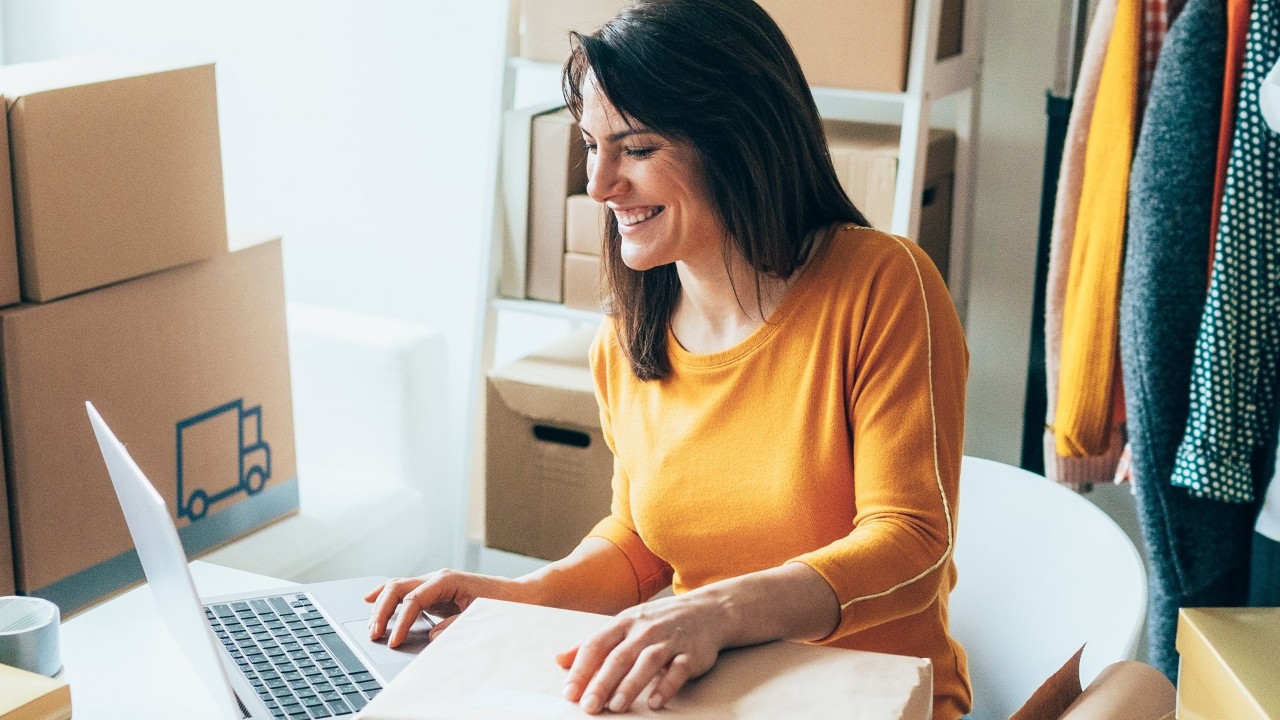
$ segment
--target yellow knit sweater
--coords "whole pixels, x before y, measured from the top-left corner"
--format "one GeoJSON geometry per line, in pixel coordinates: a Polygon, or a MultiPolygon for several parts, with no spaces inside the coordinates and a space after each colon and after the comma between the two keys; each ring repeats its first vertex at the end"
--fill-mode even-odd
{"type": "Polygon", "coordinates": [[[1064,304],[1057,412],[1054,423],[1058,453],[1066,458],[1104,454],[1108,446],[1117,371],[1118,321],[1128,186],[1136,124],[1142,0],[1120,0],[1102,71],[1087,142],[1083,182],[1064,304]]]}
{"type": "Polygon", "coordinates": [[[673,374],[662,382],[641,382],[634,377],[607,319],[591,353],[604,434],[616,457],[612,513],[591,532],[616,544],[627,556],[636,574],[637,601],[648,598],[672,580],[677,593],[795,560],[812,566],[831,584],[842,604],[841,624],[823,644],[931,658],[934,667],[935,719],[958,718],[971,709],[965,652],[947,632],[947,597],[956,580],[953,557],[968,355],[961,327],[941,277],[918,245],[865,228],[844,228],[826,241],[766,324],[737,346],[719,353],[698,355],[685,351],[670,334],[673,374]]]}

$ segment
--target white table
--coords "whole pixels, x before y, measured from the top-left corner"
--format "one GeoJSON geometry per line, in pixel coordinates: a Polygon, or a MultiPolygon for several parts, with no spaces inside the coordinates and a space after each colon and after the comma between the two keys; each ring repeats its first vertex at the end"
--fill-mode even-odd
{"type": "MultiPolygon", "coordinates": [[[[63,672],[60,677],[70,683],[75,720],[154,719],[223,720],[214,709],[203,683],[195,674],[158,613],[149,588],[145,584],[63,622],[60,632],[63,672]]],[[[287,581],[194,560],[190,565],[199,595],[205,597],[289,586],[287,581]]]]}

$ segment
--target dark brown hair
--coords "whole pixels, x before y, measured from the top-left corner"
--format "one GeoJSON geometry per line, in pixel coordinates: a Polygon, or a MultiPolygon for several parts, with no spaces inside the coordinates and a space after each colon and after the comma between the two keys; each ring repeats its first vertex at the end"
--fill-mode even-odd
{"type": "MultiPolygon", "coordinates": [[[[789,278],[808,258],[818,229],[836,222],[868,223],[841,188],[831,162],[818,111],[796,57],[777,24],[752,0],[636,0],[593,34],[572,33],[572,51],[562,73],[562,90],[574,116],[582,118],[582,84],[589,76],[625,120],[673,140],[690,143],[698,155],[711,195],[709,200],[725,226],[725,266],[735,248],[756,271],[756,297],[759,304],[761,275],[789,278]]],[[[666,332],[679,297],[680,285],[674,264],[634,272],[621,261],[617,221],[610,212],[604,243],[603,266],[607,312],[616,319],[621,346],[641,380],[665,379],[671,371],[666,332]]]]}

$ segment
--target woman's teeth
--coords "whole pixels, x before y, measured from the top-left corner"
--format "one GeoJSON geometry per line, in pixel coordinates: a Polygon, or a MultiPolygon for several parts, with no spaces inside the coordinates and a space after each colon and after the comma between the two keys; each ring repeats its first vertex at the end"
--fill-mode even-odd
{"type": "Polygon", "coordinates": [[[632,226],[644,221],[658,214],[663,210],[663,206],[656,206],[646,210],[620,211],[615,211],[615,214],[620,224],[627,226],[632,226]]]}

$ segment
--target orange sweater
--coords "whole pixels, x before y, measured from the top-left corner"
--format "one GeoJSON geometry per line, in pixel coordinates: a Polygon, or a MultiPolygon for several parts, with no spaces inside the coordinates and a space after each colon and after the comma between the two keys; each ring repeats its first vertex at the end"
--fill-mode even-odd
{"type": "Polygon", "coordinates": [[[604,323],[591,355],[604,435],[615,456],[612,512],[590,534],[612,541],[626,554],[635,572],[639,603],[672,582],[677,593],[795,560],[810,565],[831,584],[842,604],[841,624],[822,644],[930,658],[934,667],[935,719],[957,718],[970,710],[971,697],[964,651],[947,632],[947,597],[957,578],[952,564],[968,357],[963,333],[943,280],[924,252],[910,242],[869,229],[846,227],[830,235],[766,324],[734,348],[713,354],[691,355],[670,336],[673,375],[662,381],[642,382],[634,378],[609,320],[604,323]]]}

